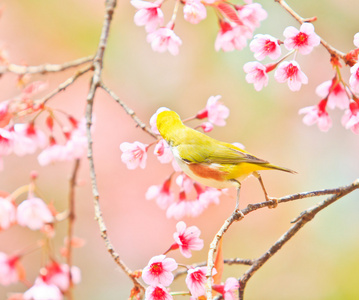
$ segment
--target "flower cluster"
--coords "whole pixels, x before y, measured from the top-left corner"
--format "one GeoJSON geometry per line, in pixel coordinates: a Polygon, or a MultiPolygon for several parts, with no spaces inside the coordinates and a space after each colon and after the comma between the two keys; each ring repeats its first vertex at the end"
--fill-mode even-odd
{"type": "Polygon", "coordinates": [[[85,153],[87,146],[86,128],[85,119],[79,121],[70,115],[66,115],[69,126],[63,126],[55,115],[55,111],[41,103],[34,100],[34,95],[45,89],[47,85],[43,82],[35,81],[24,88],[21,94],[17,97],[0,103],[0,169],[3,169],[3,157],[13,153],[19,156],[35,153],[39,149],[43,150],[38,156],[38,163],[43,166],[56,161],[70,161],[82,157],[85,153]],[[50,133],[48,137],[45,132],[38,128],[37,122],[39,115],[47,112],[46,126],[50,133]],[[58,123],[65,141],[60,143],[54,135],[54,122],[58,123]],[[31,118],[25,123],[24,121],[25,115],[31,118]],[[16,120],[21,120],[21,123],[16,120]]]}
{"type": "Polygon", "coordinates": [[[250,0],[246,0],[244,5],[237,5],[227,1],[201,0],[194,0],[176,1],[171,19],[164,27],[164,15],[161,8],[165,0],[157,0],[153,2],[138,0],[132,0],[131,3],[137,10],[134,19],[135,24],[139,26],[144,26],[148,34],[147,39],[154,51],[161,52],[169,51],[173,55],[177,55],[182,41],[174,32],[174,28],[178,9],[180,4],[183,4],[183,11],[184,19],[193,24],[197,24],[207,17],[207,12],[206,7],[210,7],[214,9],[218,18],[219,26],[219,30],[215,42],[215,47],[216,51],[222,50],[225,51],[242,50],[247,44],[247,40],[252,38],[254,30],[261,25],[259,23],[267,17],[267,13],[260,4],[254,3],[250,0]]]}
{"type": "MultiPolygon", "coordinates": [[[[147,266],[142,271],[142,278],[145,283],[150,286],[146,287],[145,300],[169,300],[173,299],[171,294],[169,288],[174,279],[173,271],[177,269],[179,265],[173,258],[168,258],[165,254],[151,257],[147,266]]],[[[166,253],[179,248],[182,254],[187,258],[191,257],[191,250],[201,250],[203,247],[203,240],[199,239],[200,231],[196,226],[187,227],[183,221],[179,221],[176,226],[177,231],[173,235],[175,242],[166,253]]],[[[205,295],[205,286],[207,279],[206,275],[207,267],[197,267],[187,266],[187,275],[185,281],[192,299],[198,299],[198,297],[205,295]]],[[[238,289],[239,285],[237,280],[234,278],[228,278],[225,284],[219,285],[213,285],[213,290],[222,294],[225,300],[234,300],[239,298],[235,293],[238,289]]],[[[216,270],[212,269],[212,275],[216,275],[216,270]]],[[[175,295],[179,295],[178,291],[175,295]]]]}
{"type": "MultiPolygon", "coordinates": [[[[175,173],[172,173],[162,184],[150,186],[146,193],[146,200],[155,200],[157,204],[161,209],[166,210],[166,216],[169,218],[181,219],[186,216],[191,217],[196,217],[202,213],[211,203],[219,204],[219,198],[222,192],[214,188],[208,187],[203,187],[199,184],[191,179],[182,172],[173,158],[172,152],[164,139],[160,138],[154,143],[149,145],[136,141],[132,143],[125,142],[120,145],[120,150],[123,152],[121,158],[126,165],[128,169],[145,168],[147,159],[147,153],[150,147],[155,144],[154,150],[154,154],[162,164],[171,163],[175,173]],[[174,180],[179,189],[177,201],[173,187],[174,180]],[[195,191],[196,196],[194,199],[188,196],[195,191]],[[175,179],[176,171],[178,175],[175,179]]],[[[214,125],[221,126],[225,126],[227,117],[229,116],[229,109],[219,101],[221,96],[211,96],[208,100],[205,108],[192,117],[186,120],[196,119],[200,120],[207,119],[207,120],[195,128],[201,129],[205,132],[211,131],[214,125]]],[[[150,120],[151,128],[153,132],[159,134],[156,124],[157,115],[168,108],[160,107],[150,120]]]]}
{"type": "MultiPolygon", "coordinates": [[[[303,23],[299,30],[291,26],[286,28],[283,34],[285,39],[282,41],[267,34],[259,34],[254,37],[250,44],[250,49],[254,52],[254,56],[258,61],[246,63],[243,68],[247,74],[246,79],[248,83],[253,83],[255,89],[259,91],[268,85],[269,78],[268,73],[275,70],[274,77],[278,82],[283,83],[286,81],[291,91],[296,91],[300,90],[301,86],[308,83],[308,78],[302,71],[298,63],[295,59],[288,61],[284,60],[293,53],[295,58],[298,53],[304,55],[311,53],[314,47],[320,45],[320,38],[314,31],[314,26],[310,23],[303,23]],[[273,60],[278,59],[278,61],[264,65],[259,62],[268,56],[273,60]],[[283,45],[289,52],[281,58],[281,45],[283,45]]],[[[359,101],[357,95],[359,92],[359,65],[358,61],[359,47],[359,32],[354,37],[354,44],[357,48],[351,51],[346,55],[347,63],[352,65],[350,69],[351,75],[349,80],[349,84],[344,81],[340,71],[342,67],[337,58],[332,56],[331,63],[336,72],[332,79],[324,82],[317,87],[316,92],[321,99],[317,105],[303,108],[299,111],[299,114],[304,114],[303,122],[308,125],[317,124],[321,131],[328,131],[333,124],[327,110],[328,106],[331,109],[337,108],[345,110],[342,120],[342,125],[347,129],[351,129],[354,133],[359,134],[359,120],[358,109],[359,101]]]]}
{"type": "MultiPolygon", "coordinates": [[[[29,288],[21,295],[21,299],[41,300],[43,299],[62,300],[70,287],[70,277],[69,273],[71,273],[71,284],[78,284],[81,279],[81,273],[78,267],[71,265],[71,271],[67,264],[62,264],[55,260],[51,249],[47,249],[49,244],[43,242],[38,244],[45,248],[43,252],[48,253],[49,257],[43,257],[43,261],[51,260],[50,262],[40,268],[39,275],[35,280],[33,285],[29,286],[29,282],[26,278],[25,269],[20,261],[27,253],[34,250],[19,252],[18,250],[16,254],[10,255],[0,252],[0,284],[5,286],[21,282],[25,283],[29,288]]],[[[36,177],[33,173],[32,178],[32,182],[28,185],[20,187],[11,194],[1,192],[0,203],[0,231],[6,230],[16,224],[23,226],[35,231],[39,230],[49,239],[53,238],[55,234],[54,230],[57,213],[53,207],[47,204],[40,198],[34,194],[36,177]],[[22,201],[17,206],[16,201],[24,192],[28,192],[27,199],[22,201]]],[[[37,245],[35,250],[41,248],[37,245]]],[[[64,256],[68,255],[64,251],[64,256]]]]}

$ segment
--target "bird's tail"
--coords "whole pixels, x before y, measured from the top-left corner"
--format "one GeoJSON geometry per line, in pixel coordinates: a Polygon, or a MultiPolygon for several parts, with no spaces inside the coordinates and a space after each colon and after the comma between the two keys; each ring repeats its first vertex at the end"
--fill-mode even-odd
{"type": "Polygon", "coordinates": [[[297,174],[297,172],[288,168],[278,166],[271,164],[265,164],[265,167],[269,169],[279,170],[282,171],[294,174],[297,174]]]}

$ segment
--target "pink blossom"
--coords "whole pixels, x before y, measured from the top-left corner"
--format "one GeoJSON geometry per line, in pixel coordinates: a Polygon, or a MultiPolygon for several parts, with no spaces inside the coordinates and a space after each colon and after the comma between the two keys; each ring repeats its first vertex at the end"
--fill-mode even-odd
{"type": "Polygon", "coordinates": [[[220,126],[224,126],[227,124],[226,123],[225,119],[227,119],[229,115],[229,109],[219,101],[221,98],[220,94],[216,96],[211,96],[208,100],[205,109],[202,110],[197,113],[196,118],[199,119],[208,118],[209,122],[210,122],[215,125],[220,126]]]}
{"type": "Polygon", "coordinates": [[[132,0],[131,3],[134,7],[138,9],[134,17],[134,21],[137,26],[145,26],[146,32],[152,32],[159,26],[163,25],[164,16],[162,11],[160,7],[161,7],[162,1],[153,3],[146,1],[136,0],[132,0]]]}
{"type": "Polygon", "coordinates": [[[349,99],[344,87],[342,83],[337,80],[336,76],[333,80],[326,81],[321,84],[316,88],[316,92],[319,97],[324,98],[328,97],[328,101],[327,106],[332,109],[333,109],[337,106],[338,108],[343,109],[347,108],[349,104],[349,99]]]}
{"type": "Polygon", "coordinates": [[[326,104],[326,100],[322,100],[318,105],[306,107],[299,110],[299,114],[305,114],[303,121],[305,124],[309,126],[315,124],[316,122],[320,130],[325,132],[329,130],[332,125],[332,122],[326,110],[325,109],[326,104]]]}
{"type": "Polygon", "coordinates": [[[251,3],[253,4],[249,4],[242,6],[239,10],[239,17],[241,21],[253,31],[256,28],[260,26],[260,22],[267,18],[268,15],[266,11],[262,8],[261,4],[257,3],[251,3]]]}
{"type": "Polygon", "coordinates": [[[244,26],[241,26],[234,24],[222,21],[220,21],[220,30],[216,37],[215,44],[215,50],[218,51],[221,49],[226,52],[232,51],[236,49],[240,50],[247,46],[247,39],[251,38],[252,32],[248,30],[248,28],[244,26]]]}
{"type": "Polygon", "coordinates": [[[314,47],[320,45],[320,37],[314,32],[314,28],[313,24],[309,23],[303,23],[299,30],[292,26],[290,26],[285,29],[283,35],[287,38],[283,41],[285,46],[288,50],[297,49],[302,55],[308,54],[312,51],[314,47]]]}
{"type": "Polygon", "coordinates": [[[0,128],[0,157],[5,155],[9,155],[13,150],[13,137],[11,133],[7,130],[3,128],[0,128]]]}
{"type": "Polygon", "coordinates": [[[157,285],[155,286],[151,286],[147,287],[145,294],[145,300],[173,300],[173,298],[169,293],[165,287],[161,285],[157,285]]]}
{"type": "Polygon", "coordinates": [[[63,296],[60,290],[56,285],[52,284],[48,284],[42,281],[42,279],[38,278],[35,282],[35,284],[23,294],[23,299],[26,300],[42,300],[46,299],[53,300],[62,300],[63,296]]]}
{"type": "Polygon", "coordinates": [[[22,226],[26,226],[33,230],[38,230],[42,228],[46,223],[52,223],[54,219],[48,206],[44,203],[42,199],[33,197],[30,198],[20,203],[17,209],[17,220],[18,224],[22,226]]]}
{"type": "Polygon", "coordinates": [[[185,191],[185,193],[190,193],[193,187],[193,180],[185,174],[183,173],[179,175],[178,175],[176,179],[176,183],[181,189],[185,191]]]}
{"type": "Polygon", "coordinates": [[[157,156],[158,160],[162,163],[170,163],[173,159],[173,155],[171,150],[169,146],[165,140],[164,139],[160,139],[157,143],[154,150],[154,154],[157,156]]]}
{"type": "Polygon", "coordinates": [[[128,169],[134,169],[138,167],[138,166],[143,169],[146,167],[147,153],[147,146],[149,145],[136,141],[133,143],[123,142],[120,146],[120,150],[123,152],[121,156],[121,159],[123,163],[125,163],[128,169]]]}
{"type": "Polygon", "coordinates": [[[18,123],[14,125],[14,129],[12,133],[13,135],[13,139],[14,143],[13,150],[16,155],[21,156],[28,154],[34,153],[37,149],[37,148],[41,148],[45,147],[46,143],[46,137],[43,131],[38,129],[32,124],[24,124],[18,123]]]}
{"type": "Polygon", "coordinates": [[[202,20],[206,18],[207,14],[206,7],[202,4],[200,0],[187,0],[183,8],[184,18],[189,22],[193,24],[197,24],[202,20]]]}
{"type": "Polygon", "coordinates": [[[4,230],[9,228],[10,226],[16,222],[16,215],[15,206],[12,201],[8,200],[8,199],[0,197],[0,230],[4,230]]]}
{"type": "Polygon", "coordinates": [[[266,68],[265,66],[258,62],[247,62],[243,67],[244,71],[247,73],[246,77],[246,81],[249,83],[253,83],[254,85],[255,90],[258,91],[262,90],[262,88],[268,85],[268,81],[269,79],[266,68]]]}
{"type": "Polygon", "coordinates": [[[173,258],[168,258],[164,255],[159,255],[151,258],[147,266],[143,269],[142,273],[142,277],[146,284],[154,286],[160,284],[164,286],[168,286],[173,282],[174,276],[172,273],[178,266],[176,262],[173,258]]]}
{"type": "Polygon", "coordinates": [[[9,256],[2,252],[0,252],[0,284],[5,286],[18,282],[19,278],[18,272],[16,266],[19,260],[19,256],[9,256]]]}
{"type": "MultiPolygon", "coordinates": [[[[58,287],[62,292],[66,292],[69,288],[69,266],[66,264],[60,264],[54,261],[45,267],[42,271],[42,279],[45,283],[54,285],[58,287]]],[[[71,266],[71,279],[73,284],[78,284],[81,280],[81,272],[79,268],[75,266],[71,266]]]]}
{"type": "Polygon", "coordinates": [[[184,257],[189,258],[192,256],[191,250],[197,251],[202,249],[204,244],[203,240],[199,238],[201,231],[195,226],[191,226],[187,228],[185,222],[181,221],[177,223],[176,228],[177,231],[173,234],[173,237],[175,241],[179,247],[181,253],[184,257]]]}
{"type": "Polygon", "coordinates": [[[354,35],[354,38],[353,42],[356,47],[359,48],[359,32],[354,35]]]}
{"type": "Polygon", "coordinates": [[[354,93],[359,93],[359,63],[356,63],[355,65],[350,68],[351,75],[349,79],[349,83],[354,93]]]}
{"type": "MultiPolygon", "coordinates": [[[[205,295],[205,286],[207,279],[206,275],[207,269],[207,267],[196,267],[198,268],[190,269],[188,270],[186,280],[185,279],[187,286],[188,287],[193,297],[198,297],[204,295],[205,295]]],[[[212,275],[216,275],[216,270],[212,268],[212,275]]]]}
{"type": "Polygon", "coordinates": [[[201,204],[201,205],[204,209],[208,207],[209,204],[213,203],[218,205],[220,201],[219,198],[222,192],[217,189],[209,187],[205,187],[204,189],[197,183],[194,184],[194,185],[198,194],[197,197],[197,198],[201,204]]]}
{"type": "Polygon", "coordinates": [[[342,118],[342,125],[347,129],[351,129],[353,133],[358,134],[359,134],[359,106],[358,102],[352,101],[351,100],[349,107],[350,108],[346,110],[342,118]]]}
{"type": "Polygon", "coordinates": [[[186,216],[189,217],[196,217],[202,213],[203,211],[203,207],[202,203],[197,200],[199,199],[193,200],[189,200],[187,199],[185,191],[181,191],[179,195],[179,199],[177,202],[173,202],[168,208],[166,212],[166,217],[168,218],[172,218],[172,217],[178,220],[186,216]]]}
{"type": "Polygon", "coordinates": [[[170,178],[165,181],[163,185],[153,185],[149,187],[147,191],[145,196],[147,200],[156,199],[156,202],[158,206],[162,209],[166,209],[174,200],[174,194],[170,189],[171,182],[171,178],[170,178]]]}
{"type": "Polygon", "coordinates": [[[280,57],[281,53],[281,49],[279,45],[278,39],[275,38],[270,35],[266,34],[257,34],[251,42],[249,46],[250,46],[250,50],[255,53],[254,56],[257,60],[261,61],[262,60],[267,56],[274,60],[280,57]]]}
{"type": "MultiPolygon", "coordinates": [[[[7,100],[0,103],[0,127],[5,127],[10,121],[13,116],[12,115],[9,109],[9,100],[7,100]]],[[[0,60],[1,62],[1,58],[0,56],[0,60]]]]}
{"type": "Polygon", "coordinates": [[[301,87],[302,84],[306,84],[308,83],[308,79],[306,75],[301,71],[299,64],[295,61],[283,61],[282,64],[281,62],[275,72],[274,76],[277,81],[281,83],[288,82],[288,85],[291,91],[298,91],[301,87]]]}
{"type": "Polygon", "coordinates": [[[156,113],[152,115],[149,122],[151,126],[151,129],[154,133],[159,135],[160,134],[157,128],[157,117],[160,112],[164,111],[168,111],[171,110],[165,107],[159,107],[161,108],[157,109],[156,113]]]}
{"type": "Polygon", "coordinates": [[[182,43],[181,39],[174,33],[173,29],[172,29],[168,27],[161,27],[155,31],[148,34],[147,37],[147,42],[151,43],[152,50],[162,53],[166,51],[167,50],[173,55],[177,55],[179,52],[179,47],[182,43]]]}
{"type": "Polygon", "coordinates": [[[203,122],[200,126],[205,133],[210,132],[212,131],[214,127],[212,123],[210,122],[203,122]]]}
{"type": "Polygon", "coordinates": [[[212,289],[222,294],[224,298],[224,300],[236,300],[238,299],[238,295],[235,294],[237,290],[238,292],[239,286],[239,284],[237,279],[233,277],[229,277],[231,278],[227,278],[225,284],[217,285],[213,285],[212,289]]]}
{"type": "Polygon", "coordinates": [[[44,90],[48,87],[48,83],[41,81],[34,81],[26,86],[22,91],[21,98],[23,99],[27,99],[35,94],[36,94],[44,90]]]}

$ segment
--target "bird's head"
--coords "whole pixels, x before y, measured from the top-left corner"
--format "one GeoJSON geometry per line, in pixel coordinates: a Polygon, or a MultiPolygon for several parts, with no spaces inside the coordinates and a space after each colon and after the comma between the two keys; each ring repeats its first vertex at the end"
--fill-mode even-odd
{"type": "Polygon", "coordinates": [[[157,126],[158,130],[163,138],[167,141],[171,141],[171,136],[175,130],[183,126],[183,124],[179,116],[176,112],[172,111],[164,111],[160,113],[159,113],[157,117],[157,126]]]}

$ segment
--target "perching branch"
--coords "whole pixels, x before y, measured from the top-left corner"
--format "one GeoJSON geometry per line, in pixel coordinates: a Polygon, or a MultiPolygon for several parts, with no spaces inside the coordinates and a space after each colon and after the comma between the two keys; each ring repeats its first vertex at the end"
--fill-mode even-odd
{"type": "MultiPolygon", "coordinates": [[[[312,220],[317,213],[328,206],[346,195],[359,188],[359,178],[352,183],[353,184],[333,189],[328,189],[310,192],[305,192],[278,198],[278,204],[310,197],[329,195],[333,195],[314,206],[302,212],[292,223],[295,223],[284,235],[259,258],[252,260],[252,265],[239,279],[240,287],[239,292],[240,300],[244,300],[244,290],[248,281],[254,274],[261,267],[276,253],[280,250],[283,245],[288,241],[307,223],[312,220]]],[[[230,217],[224,223],[212,241],[208,255],[207,268],[207,283],[206,294],[207,300],[212,300],[212,278],[211,273],[214,266],[214,254],[217,250],[219,241],[231,225],[236,221],[242,220],[244,216],[256,210],[273,205],[274,201],[273,200],[254,204],[250,204],[245,208],[239,211],[234,211],[230,217]]]]}

